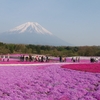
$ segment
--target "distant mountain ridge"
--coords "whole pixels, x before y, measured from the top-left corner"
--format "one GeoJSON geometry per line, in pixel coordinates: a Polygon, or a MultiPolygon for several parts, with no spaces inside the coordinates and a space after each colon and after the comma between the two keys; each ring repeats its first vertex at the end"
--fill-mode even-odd
{"type": "Polygon", "coordinates": [[[3,42],[8,43],[23,44],[29,44],[44,45],[59,46],[68,46],[72,44],[66,42],[54,35],[46,29],[36,22],[28,22],[26,23],[25,23],[14,28],[6,32],[0,34],[0,41],[3,42]]]}

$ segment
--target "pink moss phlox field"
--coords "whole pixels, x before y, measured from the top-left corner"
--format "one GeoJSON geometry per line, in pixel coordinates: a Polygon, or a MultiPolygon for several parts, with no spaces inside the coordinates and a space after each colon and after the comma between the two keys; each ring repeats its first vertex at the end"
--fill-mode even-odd
{"type": "Polygon", "coordinates": [[[50,65],[32,66],[0,66],[0,100],[100,100],[100,73],[94,73],[79,71],[69,69],[65,68],[61,68],[62,64],[57,65],[53,65],[54,64],[50,65]]]}
{"type": "Polygon", "coordinates": [[[68,65],[68,64],[61,66],[63,68],[67,68],[75,70],[83,71],[96,73],[100,73],[100,63],[92,63],[88,64],[72,64],[68,65]]]}

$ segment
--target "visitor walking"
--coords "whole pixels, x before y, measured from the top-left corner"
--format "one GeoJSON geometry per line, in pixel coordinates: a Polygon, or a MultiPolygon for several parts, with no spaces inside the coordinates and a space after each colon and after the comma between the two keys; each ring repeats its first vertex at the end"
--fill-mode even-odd
{"type": "Polygon", "coordinates": [[[1,60],[5,61],[5,55],[3,55],[3,59],[1,60]]]}
{"type": "Polygon", "coordinates": [[[8,53],[7,57],[7,61],[9,61],[9,57],[10,58],[8,53]]]}

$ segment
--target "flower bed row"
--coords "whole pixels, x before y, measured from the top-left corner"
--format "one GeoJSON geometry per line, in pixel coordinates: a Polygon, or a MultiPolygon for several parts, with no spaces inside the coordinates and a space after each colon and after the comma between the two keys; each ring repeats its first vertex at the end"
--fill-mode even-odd
{"type": "Polygon", "coordinates": [[[67,68],[75,70],[83,71],[87,72],[100,73],[100,63],[91,63],[87,64],[68,64],[70,65],[67,64],[60,67],[64,68],[67,68]]]}

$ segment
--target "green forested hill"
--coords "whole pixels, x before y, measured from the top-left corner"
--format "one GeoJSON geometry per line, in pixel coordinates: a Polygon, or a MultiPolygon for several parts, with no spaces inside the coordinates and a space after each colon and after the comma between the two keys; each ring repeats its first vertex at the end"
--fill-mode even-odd
{"type": "Polygon", "coordinates": [[[20,44],[9,44],[0,42],[0,54],[6,54],[10,53],[10,54],[14,53],[18,53],[31,54],[43,54],[55,56],[61,56],[59,55],[64,56],[100,56],[100,46],[74,46],[76,47],[72,46],[74,47],[70,46],[54,46],[40,45],[36,45],[28,44],[30,45],[20,44]]]}

